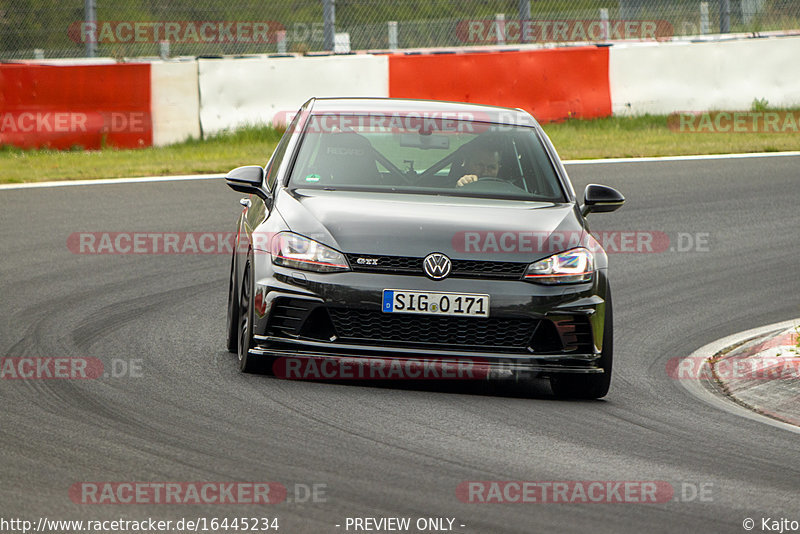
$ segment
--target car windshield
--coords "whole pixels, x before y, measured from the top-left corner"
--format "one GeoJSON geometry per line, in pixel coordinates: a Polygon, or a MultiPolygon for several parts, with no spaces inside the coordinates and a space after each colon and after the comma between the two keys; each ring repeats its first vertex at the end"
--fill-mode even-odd
{"type": "Polygon", "coordinates": [[[565,197],[547,152],[533,127],[502,125],[470,120],[458,120],[441,117],[425,117],[411,113],[403,115],[393,114],[346,115],[337,113],[312,115],[306,124],[302,144],[295,162],[289,184],[291,188],[313,188],[429,194],[565,202],[565,197]]]}

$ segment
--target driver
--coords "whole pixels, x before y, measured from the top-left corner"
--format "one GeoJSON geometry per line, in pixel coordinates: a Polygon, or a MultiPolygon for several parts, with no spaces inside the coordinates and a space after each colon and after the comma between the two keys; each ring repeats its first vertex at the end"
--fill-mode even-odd
{"type": "Polygon", "coordinates": [[[486,148],[479,148],[467,154],[463,166],[466,173],[457,181],[456,186],[461,187],[465,185],[476,181],[481,177],[486,177],[497,178],[499,166],[499,155],[497,151],[486,148]]]}

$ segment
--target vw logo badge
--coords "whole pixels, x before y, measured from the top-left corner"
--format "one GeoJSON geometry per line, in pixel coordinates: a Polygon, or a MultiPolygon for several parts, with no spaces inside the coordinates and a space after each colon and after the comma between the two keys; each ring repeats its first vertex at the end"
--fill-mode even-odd
{"type": "Polygon", "coordinates": [[[424,258],[423,267],[424,272],[430,279],[439,280],[443,279],[449,275],[452,267],[451,260],[446,255],[439,253],[432,253],[424,258]]]}

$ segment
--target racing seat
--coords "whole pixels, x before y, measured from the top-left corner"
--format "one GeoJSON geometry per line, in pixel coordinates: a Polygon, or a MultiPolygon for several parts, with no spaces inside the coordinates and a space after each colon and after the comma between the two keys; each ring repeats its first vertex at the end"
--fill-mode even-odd
{"type": "Polygon", "coordinates": [[[328,133],[321,136],[319,148],[312,168],[320,177],[320,183],[332,185],[375,185],[379,183],[379,173],[372,145],[366,138],[355,133],[344,132],[340,133],[328,133]]]}

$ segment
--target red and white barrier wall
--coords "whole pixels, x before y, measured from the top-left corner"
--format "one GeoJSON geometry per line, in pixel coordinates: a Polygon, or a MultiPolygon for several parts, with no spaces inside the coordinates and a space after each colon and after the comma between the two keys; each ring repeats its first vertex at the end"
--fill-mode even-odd
{"type": "Polygon", "coordinates": [[[667,114],[678,111],[749,110],[755,99],[766,99],[771,107],[788,107],[800,105],[800,76],[796,75],[800,36],[699,43],[617,44],[610,48],[609,77],[613,114],[667,114]]]}
{"type": "Polygon", "coordinates": [[[150,82],[152,106],[153,144],[159,146],[175,143],[191,138],[201,138],[201,129],[199,113],[200,105],[200,98],[198,78],[198,64],[195,60],[185,62],[155,62],[150,64],[150,82]]]}
{"type": "Polygon", "coordinates": [[[199,88],[201,97],[199,113],[204,134],[251,124],[269,124],[277,116],[285,122],[286,113],[294,113],[310,97],[373,96],[388,96],[389,62],[387,56],[359,55],[342,56],[224,59],[199,59],[199,88]]]}
{"type": "Polygon", "coordinates": [[[592,46],[503,52],[417,55],[396,55],[389,58],[389,95],[393,97],[422,98],[469,102],[525,109],[542,122],[572,117],[594,118],[611,115],[611,100],[608,81],[609,48],[592,46]]]}
{"type": "Polygon", "coordinates": [[[145,63],[56,65],[14,64],[0,65],[0,143],[26,147],[50,146],[55,148],[115,146],[124,147],[163,145],[248,124],[266,123],[283,119],[311,96],[364,96],[422,98],[461,101],[524,108],[543,122],[572,117],[591,118],[618,114],[669,113],[677,111],[748,110],[755,99],[767,101],[770,106],[800,106],[800,77],[794,75],[794,58],[800,47],[800,36],[697,43],[618,43],[611,46],[585,46],[509,51],[476,51],[445,53],[303,57],[215,59],[145,63]]]}
{"type": "Polygon", "coordinates": [[[63,149],[79,146],[94,149],[106,145],[130,148],[152,145],[153,127],[151,120],[150,66],[145,64],[83,65],[58,66],[25,64],[0,65],[0,144],[8,144],[26,148],[46,146],[63,149]]]}

